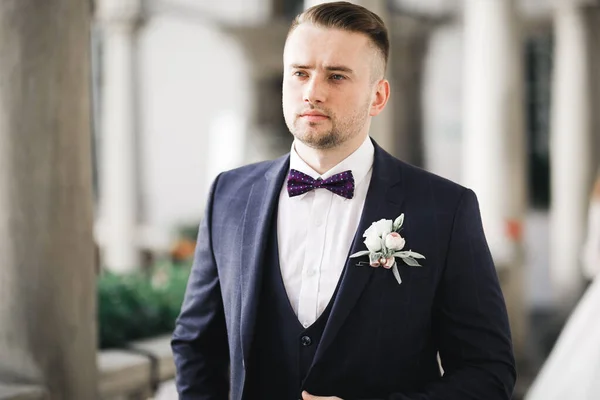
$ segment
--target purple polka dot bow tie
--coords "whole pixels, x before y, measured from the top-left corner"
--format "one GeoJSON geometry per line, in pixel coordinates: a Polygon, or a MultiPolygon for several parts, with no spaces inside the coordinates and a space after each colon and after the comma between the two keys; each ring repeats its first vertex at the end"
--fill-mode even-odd
{"type": "Polygon", "coordinates": [[[350,199],[354,197],[354,179],[351,171],[349,170],[332,176],[324,180],[320,178],[316,179],[295,169],[291,169],[288,177],[287,190],[290,197],[298,196],[317,188],[325,188],[332,192],[345,198],[350,199]]]}

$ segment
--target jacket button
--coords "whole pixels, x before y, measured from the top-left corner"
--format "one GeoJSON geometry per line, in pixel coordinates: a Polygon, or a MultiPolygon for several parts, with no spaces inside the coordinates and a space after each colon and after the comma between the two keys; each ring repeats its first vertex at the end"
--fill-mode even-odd
{"type": "Polygon", "coordinates": [[[301,342],[303,346],[310,346],[312,343],[312,339],[308,336],[302,336],[301,338],[301,342]]]}

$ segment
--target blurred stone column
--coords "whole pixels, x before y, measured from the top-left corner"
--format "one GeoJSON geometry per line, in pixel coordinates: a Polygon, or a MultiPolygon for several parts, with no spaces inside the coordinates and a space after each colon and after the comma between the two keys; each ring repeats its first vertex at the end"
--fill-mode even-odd
{"type": "Polygon", "coordinates": [[[579,297],[583,288],[583,279],[580,256],[584,242],[589,198],[596,167],[593,162],[594,143],[593,136],[593,114],[598,111],[593,109],[592,98],[592,84],[591,55],[589,35],[592,27],[584,2],[576,1],[557,1],[555,11],[555,32],[554,71],[552,93],[550,152],[551,152],[550,274],[557,306],[563,309],[565,313],[570,311],[579,297]]]}
{"type": "Polygon", "coordinates": [[[436,24],[432,21],[428,21],[405,15],[399,15],[394,18],[391,58],[388,68],[388,74],[391,86],[391,97],[386,110],[392,114],[389,132],[393,141],[393,147],[388,150],[397,158],[417,166],[424,167],[425,162],[424,133],[424,114],[423,97],[425,78],[425,62],[429,49],[429,42],[436,24]]]}
{"type": "Polygon", "coordinates": [[[97,399],[95,270],[94,265],[90,114],[90,2],[75,0],[2,0],[0,5],[0,380],[4,383],[39,385],[46,388],[52,399],[97,399]]]}
{"type": "Polygon", "coordinates": [[[514,0],[492,1],[466,0],[464,4],[464,111],[463,168],[464,184],[475,191],[479,200],[485,233],[498,270],[507,304],[517,357],[521,356],[525,347],[526,319],[527,308],[524,302],[524,262],[522,240],[522,228],[527,206],[526,185],[526,140],[524,135],[522,50],[519,24],[516,15],[514,0]]]}
{"type": "Polygon", "coordinates": [[[101,25],[102,39],[102,85],[100,90],[101,104],[99,148],[99,218],[98,239],[101,249],[102,265],[115,272],[125,273],[140,267],[140,253],[136,242],[137,212],[137,184],[136,161],[137,157],[135,133],[136,128],[134,44],[135,32],[140,22],[141,6],[140,0],[100,0],[98,4],[98,20],[101,25]]]}
{"type": "MultiPolygon", "coordinates": [[[[369,135],[382,147],[387,151],[394,155],[398,155],[398,148],[396,135],[394,133],[394,98],[391,96],[384,110],[378,115],[372,119],[369,135]]],[[[365,7],[379,16],[384,22],[388,29],[388,33],[391,42],[391,20],[389,11],[386,0],[352,0],[349,2],[365,7]]],[[[392,60],[392,54],[390,54],[387,67],[386,78],[390,83],[390,88],[394,87],[393,79],[391,79],[393,69],[392,60]]],[[[335,0],[304,0],[305,9],[318,4],[332,2],[335,0]]]]}

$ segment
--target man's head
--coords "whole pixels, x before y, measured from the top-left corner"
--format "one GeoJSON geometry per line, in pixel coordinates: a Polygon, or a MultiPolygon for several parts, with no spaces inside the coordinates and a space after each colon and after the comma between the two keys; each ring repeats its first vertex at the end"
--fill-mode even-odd
{"type": "Polygon", "coordinates": [[[308,9],[296,17],[289,30],[284,52],[283,109],[287,126],[296,138],[312,148],[323,149],[335,147],[350,140],[360,141],[367,135],[371,117],[380,113],[389,98],[389,84],[384,78],[389,51],[389,39],[384,23],[377,15],[362,7],[346,2],[336,2],[318,5],[308,9]]]}

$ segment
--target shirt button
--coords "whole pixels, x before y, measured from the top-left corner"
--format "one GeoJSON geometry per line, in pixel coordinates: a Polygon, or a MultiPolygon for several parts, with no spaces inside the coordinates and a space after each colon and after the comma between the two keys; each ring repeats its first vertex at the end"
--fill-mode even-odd
{"type": "Polygon", "coordinates": [[[314,276],[316,272],[314,268],[312,268],[307,271],[307,276],[310,277],[314,276]]]}
{"type": "Polygon", "coordinates": [[[307,347],[311,345],[312,343],[312,339],[308,336],[302,336],[301,338],[301,342],[303,346],[307,347]]]}
{"type": "Polygon", "coordinates": [[[315,226],[319,227],[320,226],[324,223],[323,222],[321,219],[319,219],[315,221],[315,226]]]}

